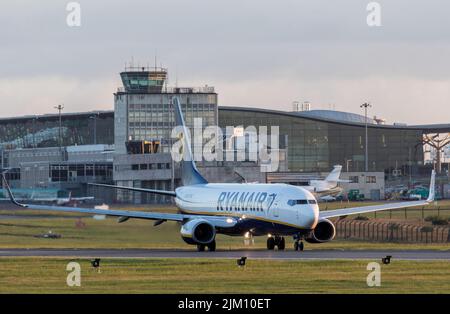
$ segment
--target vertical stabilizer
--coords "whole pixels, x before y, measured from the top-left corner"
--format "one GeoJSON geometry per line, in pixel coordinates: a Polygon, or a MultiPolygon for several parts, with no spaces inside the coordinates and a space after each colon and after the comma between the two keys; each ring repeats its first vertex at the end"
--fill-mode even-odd
{"type": "Polygon", "coordinates": [[[325,181],[332,182],[337,182],[341,181],[339,179],[342,168],[342,166],[340,165],[335,165],[333,169],[330,173],[326,178],[325,181]]]}
{"type": "Polygon", "coordinates": [[[189,133],[184,120],[179,99],[178,97],[173,97],[172,103],[173,102],[175,118],[175,124],[183,129],[180,135],[180,141],[182,141],[183,149],[187,151],[183,155],[183,159],[181,162],[181,173],[182,185],[204,184],[208,183],[206,179],[201,175],[196,167],[193,157],[192,153],[189,133]]]}

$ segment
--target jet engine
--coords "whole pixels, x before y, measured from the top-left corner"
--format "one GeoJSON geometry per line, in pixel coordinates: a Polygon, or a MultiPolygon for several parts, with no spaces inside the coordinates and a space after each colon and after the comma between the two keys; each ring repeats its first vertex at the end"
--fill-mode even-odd
{"type": "Polygon", "coordinates": [[[216,233],[215,227],[208,221],[204,219],[192,219],[185,223],[180,230],[182,238],[186,243],[191,244],[208,244],[214,241],[216,233]]]}
{"type": "Polygon", "coordinates": [[[330,241],[335,237],[336,231],[335,227],[333,223],[327,219],[321,219],[316,226],[305,240],[309,243],[322,243],[330,241]]]}

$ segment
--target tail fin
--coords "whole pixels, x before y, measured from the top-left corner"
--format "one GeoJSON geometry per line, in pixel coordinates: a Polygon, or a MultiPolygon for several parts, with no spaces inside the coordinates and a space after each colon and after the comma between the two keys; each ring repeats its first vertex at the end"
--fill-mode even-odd
{"type": "Polygon", "coordinates": [[[181,162],[181,173],[182,185],[204,184],[208,183],[206,179],[200,174],[195,164],[192,153],[191,148],[190,138],[183,116],[180,103],[178,97],[173,97],[173,101],[176,125],[182,127],[182,132],[180,138],[182,142],[183,148],[187,152],[184,154],[184,158],[181,162]]]}
{"type": "Polygon", "coordinates": [[[330,173],[325,179],[325,181],[332,182],[337,182],[341,181],[339,179],[342,167],[341,165],[335,165],[333,169],[330,173]]]}

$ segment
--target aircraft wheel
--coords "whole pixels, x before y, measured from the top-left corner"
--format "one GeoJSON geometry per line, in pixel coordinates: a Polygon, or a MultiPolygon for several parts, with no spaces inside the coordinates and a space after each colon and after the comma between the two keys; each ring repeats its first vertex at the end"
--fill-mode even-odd
{"type": "Polygon", "coordinates": [[[267,240],[267,249],[269,250],[273,250],[275,246],[275,239],[273,237],[269,237],[267,240]]]}
{"type": "Polygon", "coordinates": [[[208,250],[212,252],[216,250],[216,242],[214,239],[212,242],[207,245],[208,246],[208,250]]]}
{"type": "Polygon", "coordinates": [[[203,244],[197,244],[197,248],[198,252],[202,252],[205,251],[205,247],[207,247],[203,244]]]}
{"type": "Polygon", "coordinates": [[[279,240],[277,246],[279,251],[280,250],[284,250],[285,248],[285,238],[283,237],[282,236],[279,240]]]}

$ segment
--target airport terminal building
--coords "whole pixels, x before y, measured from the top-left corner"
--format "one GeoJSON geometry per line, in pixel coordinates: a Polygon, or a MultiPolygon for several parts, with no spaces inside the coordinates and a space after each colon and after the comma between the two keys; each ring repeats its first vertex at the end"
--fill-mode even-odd
{"type": "MultiPolygon", "coordinates": [[[[144,203],[171,202],[167,197],[140,193],[118,192],[114,196],[100,188],[87,188],[86,182],[112,183],[127,186],[160,189],[173,189],[179,185],[179,166],[171,161],[170,148],[173,142],[170,134],[174,124],[171,100],[174,95],[180,98],[187,124],[191,129],[195,118],[202,118],[203,127],[218,125],[223,129],[227,127],[279,126],[279,154],[280,166],[276,172],[261,172],[258,161],[245,161],[197,162],[199,169],[207,179],[216,182],[282,182],[301,185],[325,175],[337,164],[343,165],[343,178],[357,179],[366,191],[367,198],[383,198],[385,181],[411,180],[422,177],[427,178],[432,166],[424,163],[423,134],[450,133],[450,125],[388,125],[372,119],[367,119],[368,141],[368,172],[365,172],[365,116],[330,110],[282,111],[243,107],[218,106],[218,95],[212,86],[194,87],[167,87],[167,70],[163,68],[127,68],[121,75],[123,85],[114,94],[114,111],[99,111],[5,118],[0,119],[0,144],[2,168],[10,168],[8,175],[14,188],[62,188],[71,190],[76,194],[94,194],[105,201],[144,203]]],[[[443,172],[448,171],[448,163],[443,172]]]]}

